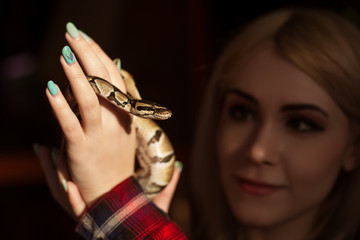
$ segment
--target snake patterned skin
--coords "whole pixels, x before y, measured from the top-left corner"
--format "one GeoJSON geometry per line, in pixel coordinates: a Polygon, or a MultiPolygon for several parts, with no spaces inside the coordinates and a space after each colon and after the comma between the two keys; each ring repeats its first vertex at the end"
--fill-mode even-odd
{"type": "MultiPolygon", "coordinates": [[[[120,59],[116,58],[114,62],[117,66],[124,80],[127,91],[127,93],[123,92],[106,80],[96,76],[86,76],[90,84],[97,95],[112,103],[120,109],[125,111],[133,115],[132,120],[135,127],[137,143],[136,150],[136,157],[139,165],[134,174],[146,195],[151,199],[155,197],[169,182],[173,174],[175,159],[174,149],[170,141],[165,133],[153,120],[164,120],[170,118],[173,113],[167,108],[153,102],[142,100],[140,95],[136,87],[135,82],[131,74],[120,67],[120,59]]],[[[70,88],[69,87],[67,97],[69,104],[75,101],[70,88]]],[[[75,109],[76,103],[69,106],[75,109]]]]}

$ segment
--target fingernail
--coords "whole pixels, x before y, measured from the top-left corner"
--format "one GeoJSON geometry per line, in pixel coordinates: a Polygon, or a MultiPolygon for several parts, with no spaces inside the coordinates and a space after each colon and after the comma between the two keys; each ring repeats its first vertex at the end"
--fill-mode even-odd
{"type": "Polygon", "coordinates": [[[57,167],[57,162],[58,164],[57,158],[57,154],[58,152],[56,148],[52,148],[51,151],[51,156],[53,163],[54,166],[57,167]]]}
{"type": "Polygon", "coordinates": [[[65,192],[67,192],[68,188],[67,190],[67,182],[64,178],[63,180],[62,178],[61,183],[65,192]]]}
{"type": "Polygon", "coordinates": [[[69,46],[65,46],[64,48],[63,46],[62,53],[62,54],[67,63],[70,64],[74,63],[75,59],[74,55],[69,46]]]}
{"type": "Polygon", "coordinates": [[[176,166],[174,167],[177,167],[180,173],[181,173],[183,169],[183,165],[182,162],[178,161],[175,161],[174,165],[176,166]]]}
{"type": "Polygon", "coordinates": [[[71,22],[68,22],[66,25],[66,29],[70,36],[74,38],[74,37],[78,37],[79,36],[79,32],[75,25],[71,22]]]}
{"type": "Polygon", "coordinates": [[[91,40],[91,39],[87,34],[80,30],[79,31],[79,32],[84,39],[88,42],[92,41],[91,40]]]}
{"type": "Polygon", "coordinates": [[[51,95],[56,95],[57,93],[57,89],[55,84],[52,80],[48,81],[47,86],[47,87],[51,95]]]}
{"type": "Polygon", "coordinates": [[[39,144],[37,143],[33,143],[33,149],[37,157],[41,156],[40,155],[39,150],[39,144]]]}
{"type": "Polygon", "coordinates": [[[119,71],[121,72],[121,62],[120,58],[115,58],[113,61],[116,65],[119,71]]]}

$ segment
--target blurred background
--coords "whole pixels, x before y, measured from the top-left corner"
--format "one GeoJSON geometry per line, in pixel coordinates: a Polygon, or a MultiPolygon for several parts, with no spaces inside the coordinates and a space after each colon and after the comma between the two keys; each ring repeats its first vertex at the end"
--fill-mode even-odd
{"type": "Polygon", "coordinates": [[[172,109],[174,114],[171,119],[159,123],[166,131],[174,145],[177,157],[185,166],[170,212],[171,217],[190,235],[190,211],[187,198],[189,185],[188,174],[194,125],[204,90],[215,59],[229,39],[246,23],[259,15],[280,7],[291,6],[324,7],[338,11],[359,27],[359,19],[360,1],[325,0],[310,1],[258,1],[196,0],[178,0],[138,1],[134,0],[76,1],[4,0],[0,9],[0,27],[1,31],[0,46],[0,132],[0,221],[2,228],[1,239],[81,239],[74,231],[76,223],[56,204],[47,188],[41,168],[33,151],[33,143],[38,143],[52,147],[58,147],[61,137],[61,132],[54,118],[44,93],[47,81],[51,79],[63,87],[67,81],[59,63],[62,46],[66,45],[64,37],[66,23],[70,21],[100,44],[111,58],[120,57],[124,68],[133,74],[143,98],[164,104],[172,109]]]}

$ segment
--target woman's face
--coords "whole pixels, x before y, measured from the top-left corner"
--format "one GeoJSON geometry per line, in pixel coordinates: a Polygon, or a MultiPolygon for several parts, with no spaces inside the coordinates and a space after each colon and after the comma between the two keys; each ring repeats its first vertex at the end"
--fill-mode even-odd
{"type": "Polygon", "coordinates": [[[222,182],[230,206],[235,216],[243,225],[263,227],[268,227],[303,219],[313,219],[315,213],[321,203],[330,192],[342,167],[353,160],[348,120],[341,110],[328,94],[307,75],[289,62],[279,56],[269,47],[260,51],[238,70],[226,94],[217,133],[217,151],[222,182]]]}

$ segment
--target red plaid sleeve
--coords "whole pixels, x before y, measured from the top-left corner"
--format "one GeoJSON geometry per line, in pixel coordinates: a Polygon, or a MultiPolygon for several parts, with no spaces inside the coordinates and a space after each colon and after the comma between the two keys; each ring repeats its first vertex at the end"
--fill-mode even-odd
{"type": "Polygon", "coordinates": [[[86,239],[101,239],[105,240],[134,239],[188,239],[176,224],[169,219],[168,215],[156,207],[144,194],[138,183],[134,177],[130,177],[118,185],[94,204],[82,217],[79,224],[75,230],[86,239]]]}

